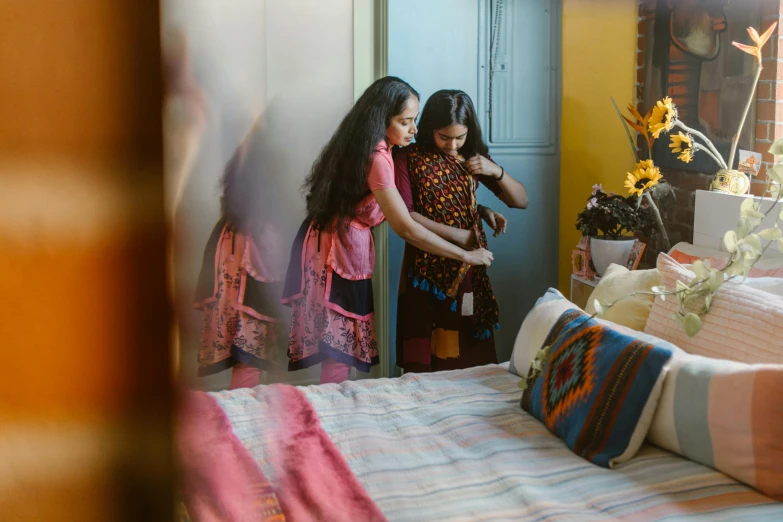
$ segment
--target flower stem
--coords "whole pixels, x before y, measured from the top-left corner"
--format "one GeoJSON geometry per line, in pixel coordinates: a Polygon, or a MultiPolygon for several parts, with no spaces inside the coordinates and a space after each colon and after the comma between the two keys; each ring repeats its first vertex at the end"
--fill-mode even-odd
{"type": "Polygon", "coordinates": [[[706,144],[712,152],[719,161],[720,166],[725,169],[728,169],[727,165],[720,154],[709,139],[702,133],[691,128],[687,126],[678,119],[677,119],[675,123],[677,126],[699,138],[706,144]]]}
{"type": "Polygon", "coordinates": [[[653,210],[658,226],[660,232],[663,240],[666,252],[668,252],[671,248],[670,242],[663,223],[659,210],[652,197],[649,192],[645,190],[644,195],[653,210]]]}
{"type": "Polygon", "coordinates": [[[610,95],[610,99],[619,117],[624,128],[637,162],[637,164],[640,160],[637,148],[635,143],[630,132],[621,112],[614,99],[610,95]]]}
{"type": "Polygon", "coordinates": [[[752,103],[756,96],[754,96],[763,68],[759,60],[757,70],[755,75],[752,89],[747,101],[739,126],[738,130],[732,141],[729,158],[729,165],[732,166],[740,137],[743,128],[752,103]]]}
{"type": "Polygon", "coordinates": [[[705,153],[710,157],[717,163],[719,167],[723,167],[724,165],[721,160],[720,160],[706,147],[702,146],[697,143],[693,143],[693,151],[701,151],[705,153]]]}

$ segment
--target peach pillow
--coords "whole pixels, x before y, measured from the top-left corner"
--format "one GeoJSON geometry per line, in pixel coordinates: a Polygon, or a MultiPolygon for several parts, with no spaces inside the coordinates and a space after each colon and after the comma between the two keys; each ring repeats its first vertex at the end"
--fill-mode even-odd
{"type": "MultiPolygon", "coordinates": [[[[659,296],[655,299],[643,332],[668,341],[693,354],[748,363],[768,363],[783,364],[783,338],[780,329],[783,324],[783,299],[741,283],[726,282],[714,296],[710,311],[702,317],[702,328],[695,336],[689,337],[674,316],[679,304],[672,296],[663,301],[659,296]]],[[[696,275],[666,254],[660,253],[656,266],[661,273],[662,285],[674,289],[676,281],[690,282],[696,275]]],[[[690,304],[694,310],[703,306],[703,299],[690,304]]]]}

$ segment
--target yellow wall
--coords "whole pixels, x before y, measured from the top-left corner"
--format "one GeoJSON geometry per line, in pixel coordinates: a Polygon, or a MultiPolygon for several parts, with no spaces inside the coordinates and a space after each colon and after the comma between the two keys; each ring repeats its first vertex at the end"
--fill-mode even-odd
{"type": "Polygon", "coordinates": [[[563,0],[561,158],[560,232],[559,239],[560,260],[559,283],[561,291],[568,292],[571,269],[571,253],[581,236],[574,226],[577,214],[583,209],[592,184],[602,183],[607,191],[621,192],[625,175],[632,167],[634,159],[624,131],[610,101],[611,95],[622,109],[629,103],[635,103],[637,4],[636,0],[563,0]]]}

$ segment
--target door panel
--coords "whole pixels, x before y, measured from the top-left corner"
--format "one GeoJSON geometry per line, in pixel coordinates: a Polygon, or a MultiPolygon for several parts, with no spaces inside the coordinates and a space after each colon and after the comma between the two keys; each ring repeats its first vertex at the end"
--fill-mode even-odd
{"type": "MultiPolygon", "coordinates": [[[[558,1],[514,0],[494,1],[484,0],[395,0],[389,3],[389,74],[403,78],[421,93],[421,108],[432,93],[445,88],[464,90],[471,96],[480,114],[483,129],[493,159],[527,187],[531,202],[527,210],[509,210],[486,189],[479,190],[479,202],[500,212],[509,220],[508,232],[502,237],[489,239],[490,248],[496,255],[489,273],[499,303],[501,328],[497,333],[496,347],[499,360],[508,360],[521,322],[538,297],[550,286],[556,286],[558,255],[559,156],[558,152],[560,33],[558,1]],[[501,28],[494,55],[490,58],[493,25],[501,28]],[[496,73],[490,78],[490,60],[496,73]],[[490,90],[492,94],[492,115],[490,119],[490,90]]],[[[390,230],[388,250],[389,282],[390,368],[395,368],[396,317],[397,293],[404,242],[390,230]]]]}

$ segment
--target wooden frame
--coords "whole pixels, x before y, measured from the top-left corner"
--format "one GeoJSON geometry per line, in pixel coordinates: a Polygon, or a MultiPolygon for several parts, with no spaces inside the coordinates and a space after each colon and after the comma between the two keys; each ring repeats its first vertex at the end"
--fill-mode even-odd
{"type": "MultiPolygon", "coordinates": [[[[356,100],[373,81],[388,74],[388,0],[353,0],[353,72],[354,100],[356,100]]],[[[374,230],[376,261],[373,281],[376,338],[380,361],[379,365],[373,368],[369,375],[371,378],[386,377],[390,376],[389,351],[389,301],[388,224],[384,222],[374,230]]]]}

